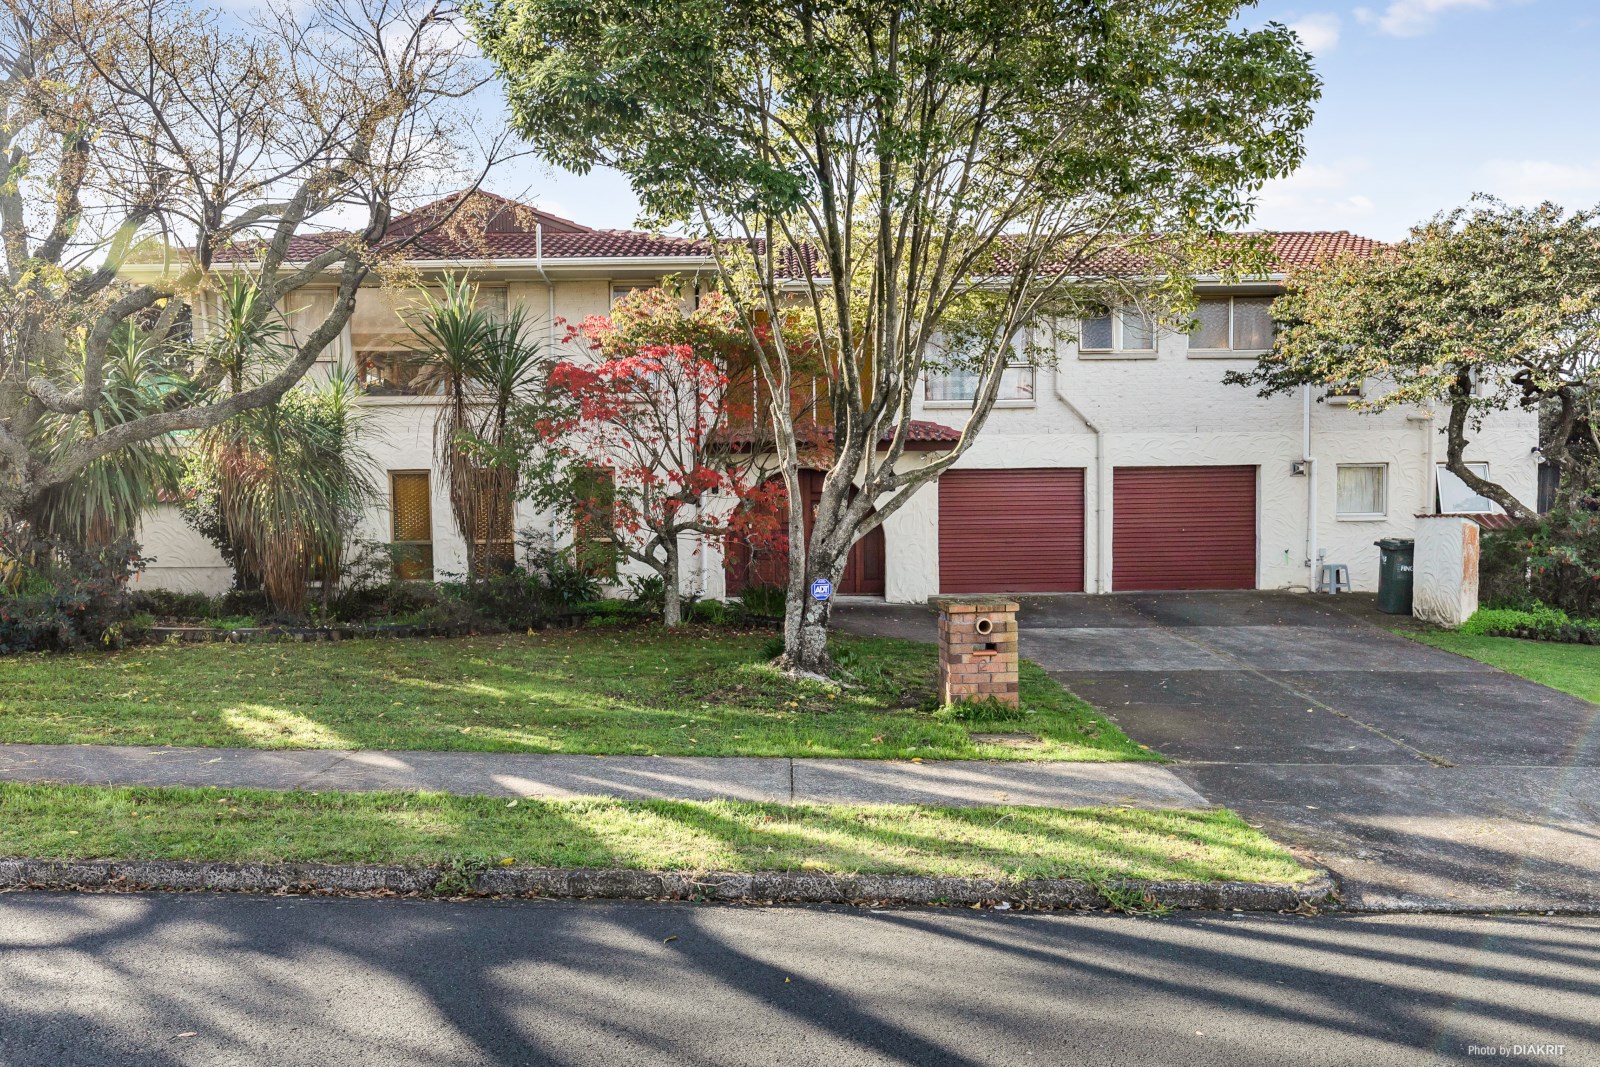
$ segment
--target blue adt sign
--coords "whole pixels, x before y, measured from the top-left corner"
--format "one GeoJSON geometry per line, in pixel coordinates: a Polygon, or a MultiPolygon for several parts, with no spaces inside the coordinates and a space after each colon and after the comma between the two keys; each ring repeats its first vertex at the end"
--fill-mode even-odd
{"type": "Polygon", "coordinates": [[[826,601],[831,598],[833,591],[832,583],[827,578],[817,578],[810,585],[811,596],[818,601],[826,601]]]}

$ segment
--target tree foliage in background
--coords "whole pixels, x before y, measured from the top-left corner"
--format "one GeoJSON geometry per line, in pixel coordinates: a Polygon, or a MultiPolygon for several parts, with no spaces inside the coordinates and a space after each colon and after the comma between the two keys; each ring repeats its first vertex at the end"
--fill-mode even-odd
{"type": "Polygon", "coordinates": [[[1374,412],[1402,405],[1445,408],[1445,466],[1473,490],[1522,520],[1534,519],[1533,507],[1469,466],[1470,439],[1490,413],[1515,407],[1549,409],[1541,446],[1546,460],[1562,470],[1561,499],[1569,503],[1591,489],[1588,477],[1574,467],[1571,443],[1578,425],[1593,425],[1595,384],[1600,378],[1600,210],[1566,212],[1550,203],[1524,209],[1479,196],[1468,206],[1442,213],[1414,229],[1406,239],[1371,257],[1340,256],[1295,273],[1273,311],[1280,324],[1275,347],[1251,371],[1230,373],[1228,379],[1270,395],[1302,387],[1344,390],[1367,383],[1366,394],[1351,406],[1374,412]]]}
{"type": "Polygon", "coordinates": [[[761,491],[748,432],[752,420],[750,343],[729,301],[719,293],[705,294],[691,310],[681,294],[667,287],[633,291],[615,303],[609,316],[590,316],[572,330],[572,338],[590,350],[585,358],[561,361],[551,369],[549,397],[533,428],[538,447],[529,454],[530,490],[543,506],[574,514],[585,527],[590,516],[603,514],[612,543],[620,554],[649,566],[660,579],[663,622],[670,627],[682,622],[683,539],[720,540],[738,531],[747,516],[771,514],[769,510],[740,507],[761,491]]]}
{"type": "Polygon", "coordinates": [[[396,207],[420,195],[475,182],[481,167],[505,155],[498,133],[485,141],[475,134],[476,113],[463,98],[483,80],[483,71],[454,25],[453,7],[438,0],[321,0],[227,15],[182,0],[0,0],[0,324],[0,516],[31,520],[47,496],[114,454],[179,432],[217,426],[242,412],[271,406],[301,378],[345,326],[359,284],[428,228],[390,237],[396,207]],[[255,312],[264,319],[314,279],[338,287],[329,312],[297,338],[293,357],[246,389],[217,392],[222,367],[180,364],[196,388],[170,391],[159,408],[120,420],[112,362],[127,322],[140,321],[147,346],[165,356],[181,356],[222,264],[249,274],[262,295],[255,312]],[[42,430],[49,421],[81,417],[100,430],[75,435],[62,448],[42,430]]]}
{"type": "Polygon", "coordinates": [[[524,306],[518,305],[501,318],[477,304],[478,287],[455,277],[445,277],[441,296],[426,293],[424,308],[409,324],[414,336],[413,352],[422,364],[422,380],[444,397],[435,425],[435,455],[445,475],[453,518],[468,546],[468,579],[474,580],[514,564],[514,512],[520,462],[515,435],[527,409],[537,405],[548,373],[548,361],[524,306]]]}
{"type": "Polygon", "coordinates": [[[960,458],[982,431],[1024,330],[1051,313],[1070,317],[1110,289],[1181,301],[1177,285],[1218,232],[1247,222],[1253,190],[1297,165],[1319,83],[1298,40],[1282,26],[1241,29],[1239,0],[1163,0],[1110,4],[1075,0],[864,2],[857,0],[642,0],[625,4],[576,4],[563,0],[481,0],[468,8],[482,46],[504,73],[516,126],[548,160],[573,170],[612,165],[628,175],[652,224],[688,224],[710,241],[749,339],[770,407],[767,443],[790,502],[785,662],[802,671],[826,670],[828,604],[805,595],[812,578],[840,579],[852,544],[960,458]],[[962,357],[978,384],[960,442],[931,462],[906,455],[914,393],[948,319],[980,323],[962,357]],[[807,542],[807,495],[799,487],[808,427],[789,400],[814,385],[797,367],[790,328],[800,317],[823,353],[817,430],[830,444],[821,496],[807,542]],[[1133,255],[1154,293],[1115,279],[1100,256],[1111,251],[1133,255]],[[1077,285],[1072,279],[1098,274],[1101,286],[1077,285]]]}

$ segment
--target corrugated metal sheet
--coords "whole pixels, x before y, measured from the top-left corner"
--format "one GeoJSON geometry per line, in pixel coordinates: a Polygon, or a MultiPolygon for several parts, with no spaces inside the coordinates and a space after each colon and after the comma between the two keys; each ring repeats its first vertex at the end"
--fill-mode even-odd
{"type": "Polygon", "coordinates": [[[1256,586],[1256,468],[1249,466],[1213,466],[1205,467],[1116,467],[1113,480],[1113,589],[1118,590],[1250,589],[1256,586]]]}
{"type": "Polygon", "coordinates": [[[1078,592],[1084,590],[1084,470],[1083,469],[957,470],[942,474],[939,483],[939,548],[940,588],[943,593],[1078,592]]]}

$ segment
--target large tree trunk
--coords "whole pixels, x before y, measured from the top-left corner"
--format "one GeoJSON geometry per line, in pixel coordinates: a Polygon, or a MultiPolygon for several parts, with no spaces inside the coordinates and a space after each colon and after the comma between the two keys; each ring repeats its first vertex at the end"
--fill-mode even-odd
{"type": "Polygon", "coordinates": [[[1470,411],[1473,384],[1469,373],[1462,369],[1450,394],[1451,407],[1447,427],[1447,456],[1446,467],[1476,493],[1493,501],[1519,522],[1530,522],[1538,519],[1536,514],[1502,486],[1486,479],[1471,470],[1463,457],[1467,442],[1466,428],[1470,411]]]}
{"type": "Polygon", "coordinates": [[[833,600],[817,601],[810,595],[810,585],[816,578],[826,578],[837,591],[854,539],[853,524],[825,520],[820,508],[816,524],[804,557],[806,564],[801,580],[798,599],[793,594],[793,581],[786,606],[784,636],[785,651],[780,664],[788,669],[815,674],[827,674],[833,666],[828,651],[828,627],[833,600]]]}

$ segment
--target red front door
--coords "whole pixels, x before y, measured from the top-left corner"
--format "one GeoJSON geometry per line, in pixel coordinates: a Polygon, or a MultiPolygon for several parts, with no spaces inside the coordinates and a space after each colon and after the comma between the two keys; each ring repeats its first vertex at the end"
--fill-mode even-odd
{"type": "MultiPolygon", "coordinates": [[[[855,542],[848,555],[845,569],[836,592],[840,595],[881,596],[885,595],[886,545],[882,526],[877,526],[855,542]]],[[[786,585],[788,577],[787,554],[770,552],[752,554],[747,546],[731,542],[726,549],[725,574],[728,595],[736,595],[750,585],[786,585]]],[[[814,523],[815,513],[821,499],[824,471],[800,471],[801,485],[808,501],[806,528],[808,540],[814,523]]]]}

